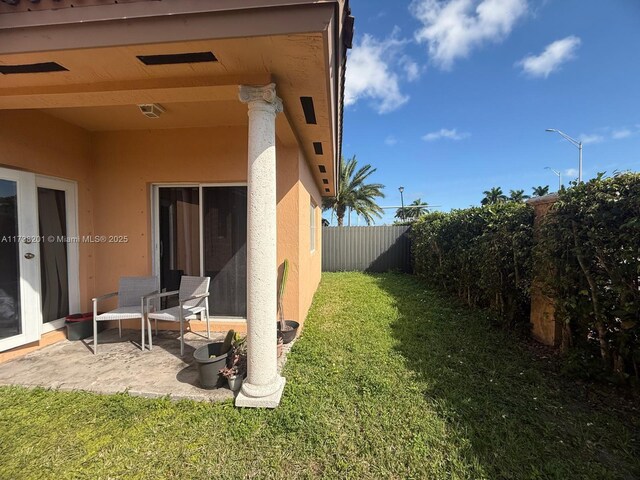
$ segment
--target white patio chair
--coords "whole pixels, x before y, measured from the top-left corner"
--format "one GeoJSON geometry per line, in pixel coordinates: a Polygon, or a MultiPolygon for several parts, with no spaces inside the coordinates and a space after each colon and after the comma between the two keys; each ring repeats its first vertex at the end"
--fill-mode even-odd
{"type": "Polygon", "coordinates": [[[93,303],[94,354],[97,353],[98,336],[97,331],[97,324],[102,321],[117,320],[118,324],[120,339],[122,336],[122,320],[139,318],[141,321],[141,349],[144,350],[145,346],[145,327],[144,325],[145,309],[144,297],[150,294],[159,292],[159,277],[155,276],[149,276],[145,277],[121,277],[119,283],[119,287],[118,291],[97,297],[92,299],[93,303]],[[117,296],[118,298],[118,308],[98,315],[98,302],[111,298],[117,296]]]}
{"type": "Polygon", "coordinates": [[[155,320],[155,326],[156,336],[158,333],[158,321],[180,322],[180,355],[184,357],[184,321],[197,318],[198,314],[205,315],[207,326],[207,338],[210,338],[209,309],[209,305],[208,301],[209,291],[210,277],[181,276],[181,278],[179,290],[148,295],[145,297],[147,314],[147,322],[149,338],[149,348],[152,349],[152,336],[150,319],[155,320]],[[179,305],[158,311],[152,312],[149,303],[151,300],[178,295],[179,305]]]}

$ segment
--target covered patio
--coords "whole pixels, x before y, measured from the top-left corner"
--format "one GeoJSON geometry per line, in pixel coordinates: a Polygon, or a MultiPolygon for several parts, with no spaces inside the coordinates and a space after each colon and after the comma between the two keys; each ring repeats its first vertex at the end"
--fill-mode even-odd
{"type": "MultiPolygon", "coordinates": [[[[199,386],[197,367],[192,353],[199,347],[211,342],[223,341],[224,333],[212,334],[211,340],[193,332],[185,335],[185,356],[180,357],[180,347],[176,332],[165,331],[154,337],[154,345],[152,351],[141,352],[139,331],[124,329],[122,338],[118,338],[118,329],[111,329],[100,333],[100,355],[92,355],[92,338],[76,341],[66,340],[43,348],[22,357],[0,364],[0,385],[19,385],[29,387],[39,387],[63,391],[85,391],[103,394],[125,393],[149,398],[168,397],[173,400],[187,400],[216,402],[234,399],[234,393],[224,385],[216,389],[204,389],[199,386]]],[[[278,372],[286,361],[286,352],[292,347],[288,344],[278,362],[278,372]]]]}
{"type": "MultiPolygon", "coordinates": [[[[91,299],[115,291],[121,276],[159,276],[161,290],[174,291],[183,276],[211,277],[211,301],[213,331],[240,330],[248,335],[248,375],[235,405],[254,407],[276,407],[286,382],[278,373],[276,353],[277,270],[286,258],[292,265],[283,306],[287,319],[303,322],[320,279],[320,229],[322,196],[336,193],[336,165],[339,160],[345,52],[351,41],[351,32],[343,33],[343,24],[349,20],[348,5],[341,1],[297,1],[284,4],[269,1],[219,2],[191,0],[182,2],[88,2],[78,9],[70,2],[43,2],[32,10],[21,5],[0,7],[4,22],[0,30],[0,63],[3,75],[0,90],[0,181],[7,192],[6,230],[12,235],[46,240],[10,243],[0,260],[16,263],[1,280],[10,307],[5,334],[0,334],[0,363],[4,352],[45,343],[43,337],[61,330],[66,315],[90,311],[91,299]],[[58,203],[38,201],[41,193],[49,193],[58,203]],[[52,228],[41,220],[54,217],[61,219],[52,228]]],[[[129,344],[114,343],[105,346],[114,350],[90,359],[91,352],[79,345],[62,344],[28,355],[20,365],[49,361],[85,365],[93,373],[67,377],[52,371],[51,387],[86,388],[88,383],[117,375],[104,389],[144,391],[152,381],[132,377],[157,363],[170,366],[165,378],[175,381],[182,364],[171,355],[159,360],[156,353],[128,356],[129,344]],[[107,357],[116,362],[106,369],[107,357]]],[[[187,386],[147,392],[153,394],[192,395],[187,386]]],[[[168,336],[165,353],[180,345],[168,336]]],[[[203,328],[196,320],[189,326],[194,332],[203,328]]],[[[124,324],[125,328],[138,329],[136,320],[124,324]]],[[[105,301],[106,312],[115,306],[105,301]]]]}

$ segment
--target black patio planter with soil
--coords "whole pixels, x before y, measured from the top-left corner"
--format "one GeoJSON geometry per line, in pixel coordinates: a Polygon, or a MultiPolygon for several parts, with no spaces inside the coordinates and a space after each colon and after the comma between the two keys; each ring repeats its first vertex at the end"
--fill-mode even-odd
{"type": "Polygon", "coordinates": [[[286,320],[284,329],[281,328],[280,322],[278,322],[278,334],[282,337],[284,345],[290,343],[295,339],[300,325],[298,322],[291,320],[286,320]]]}
{"type": "Polygon", "coordinates": [[[217,342],[205,345],[196,349],[193,355],[198,369],[198,376],[201,387],[206,389],[219,388],[225,383],[226,379],[218,372],[226,366],[228,356],[230,352],[221,353],[223,349],[224,342],[217,342]]]}
{"type": "MultiPolygon", "coordinates": [[[[65,317],[65,323],[67,330],[67,339],[73,341],[82,340],[93,336],[93,312],[87,312],[89,313],[73,314],[65,317]]],[[[105,329],[105,325],[104,324],[98,323],[98,333],[105,329]]]]}

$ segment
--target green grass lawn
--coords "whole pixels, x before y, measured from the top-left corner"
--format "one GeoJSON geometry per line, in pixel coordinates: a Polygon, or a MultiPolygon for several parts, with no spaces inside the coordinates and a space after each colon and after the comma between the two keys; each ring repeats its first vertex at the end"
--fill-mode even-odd
{"type": "Polygon", "coordinates": [[[284,372],[288,381],[281,406],[275,411],[239,410],[231,405],[141,399],[124,395],[110,396],[0,387],[0,479],[45,478],[210,478],[309,478],[539,479],[543,478],[574,479],[638,478],[640,473],[638,421],[588,404],[558,377],[546,374],[542,364],[507,334],[492,328],[485,316],[457,306],[455,302],[432,293],[412,277],[392,274],[375,276],[350,273],[324,275],[302,337],[293,348],[284,372]]]}

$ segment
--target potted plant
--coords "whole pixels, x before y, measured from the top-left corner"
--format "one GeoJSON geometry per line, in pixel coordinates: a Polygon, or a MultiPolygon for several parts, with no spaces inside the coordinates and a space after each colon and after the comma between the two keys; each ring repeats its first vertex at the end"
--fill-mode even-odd
{"type": "Polygon", "coordinates": [[[291,320],[285,320],[283,305],[283,300],[288,274],[289,264],[288,259],[285,259],[282,266],[282,276],[278,295],[278,299],[277,303],[278,305],[279,323],[278,321],[279,338],[282,338],[282,343],[287,344],[294,340],[296,337],[299,326],[298,322],[291,320]]]}
{"type": "Polygon", "coordinates": [[[247,364],[246,338],[240,338],[239,334],[236,333],[234,337],[233,344],[229,355],[227,358],[227,363],[225,367],[219,370],[219,372],[223,377],[227,378],[228,384],[230,389],[235,392],[239,390],[246,374],[247,364]]]}
{"type": "Polygon", "coordinates": [[[220,371],[226,365],[228,358],[231,354],[231,349],[235,335],[234,330],[229,330],[223,342],[216,342],[205,345],[196,349],[193,355],[198,369],[199,382],[202,387],[207,389],[219,387],[221,382],[220,371]]]}

